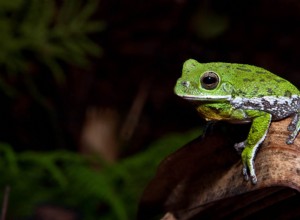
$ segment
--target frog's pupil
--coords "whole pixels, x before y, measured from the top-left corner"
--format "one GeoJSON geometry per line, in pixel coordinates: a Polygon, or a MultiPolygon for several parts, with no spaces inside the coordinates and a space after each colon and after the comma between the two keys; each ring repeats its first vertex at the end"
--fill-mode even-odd
{"type": "Polygon", "coordinates": [[[208,84],[213,84],[217,82],[217,79],[216,78],[211,76],[208,76],[203,79],[203,83],[208,84]]]}

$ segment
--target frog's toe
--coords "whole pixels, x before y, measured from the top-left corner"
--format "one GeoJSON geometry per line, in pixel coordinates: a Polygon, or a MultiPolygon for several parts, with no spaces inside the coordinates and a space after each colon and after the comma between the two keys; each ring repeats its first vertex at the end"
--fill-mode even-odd
{"type": "Polygon", "coordinates": [[[290,135],[286,140],[286,144],[293,144],[295,139],[296,138],[294,138],[290,135]]]}
{"type": "Polygon", "coordinates": [[[251,180],[252,184],[255,184],[253,185],[257,184],[257,179],[256,175],[251,175],[251,180]]]}
{"type": "Polygon", "coordinates": [[[293,131],[296,129],[296,125],[294,124],[290,124],[289,126],[288,124],[287,130],[292,132],[293,131]]]}
{"type": "Polygon", "coordinates": [[[249,169],[251,181],[253,185],[257,184],[257,179],[254,168],[252,161],[250,163],[249,169]]]}
{"type": "Polygon", "coordinates": [[[255,174],[250,174],[250,178],[249,178],[248,170],[247,167],[243,167],[242,174],[243,172],[244,180],[246,181],[250,181],[248,180],[251,179],[251,183],[254,185],[258,184],[257,183],[257,178],[255,174]]]}
{"type": "Polygon", "coordinates": [[[244,166],[242,170],[242,173],[244,177],[244,180],[248,181],[249,180],[249,176],[247,171],[247,167],[244,166]]]}
{"type": "Polygon", "coordinates": [[[240,154],[241,154],[245,147],[245,142],[239,142],[241,143],[236,143],[234,146],[235,150],[240,154]]]}
{"type": "MultiPolygon", "coordinates": [[[[248,181],[250,179],[252,184],[256,185],[255,184],[257,183],[257,179],[254,167],[254,163],[252,157],[248,156],[246,151],[246,153],[243,152],[242,155],[243,167],[242,172],[245,180],[248,181]]],[[[252,155],[251,153],[250,155],[252,155]]]]}
{"type": "Polygon", "coordinates": [[[289,136],[286,140],[286,144],[290,145],[291,143],[292,145],[295,139],[294,135],[289,135],[289,136]]]}

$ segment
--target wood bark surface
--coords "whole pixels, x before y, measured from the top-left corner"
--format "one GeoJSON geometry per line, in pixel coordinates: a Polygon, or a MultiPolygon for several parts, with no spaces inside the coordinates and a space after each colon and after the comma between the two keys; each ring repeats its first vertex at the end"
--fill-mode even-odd
{"type": "Polygon", "coordinates": [[[234,143],[245,140],[250,125],[218,125],[204,136],[192,141],[165,159],[158,168],[156,175],[145,190],[140,202],[138,219],[159,219],[167,212],[166,216],[173,216],[169,219],[197,219],[201,217],[210,217],[219,218],[230,217],[234,218],[248,217],[259,213],[285,200],[299,196],[300,186],[300,138],[296,139],[293,145],[287,145],[285,142],[288,135],[287,127],[291,119],[287,119],[272,123],[267,136],[258,151],[255,160],[255,165],[258,182],[255,186],[249,181],[244,180],[241,172],[242,168],[240,156],[233,147],[234,143]]]}

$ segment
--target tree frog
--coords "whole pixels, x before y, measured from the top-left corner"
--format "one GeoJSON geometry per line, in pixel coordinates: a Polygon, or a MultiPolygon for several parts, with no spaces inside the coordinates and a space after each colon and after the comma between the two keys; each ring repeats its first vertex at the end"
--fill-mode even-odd
{"type": "Polygon", "coordinates": [[[257,179],[255,171],[254,162],[255,154],[259,146],[265,138],[272,120],[280,120],[292,115],[293,118],[287,129],[290,133],[286,140],[287,145],[293,143],[300,129],[300,92],[295,86],[286,80],[262,68],[245,64],[238,64],[217,62],[209,63],[200,63],[193,59],[188,59],[183,65],[182,76],[178,79],[174,90],[177,95],[196,104],[196,108],[202,117],[208,121],[213,121],[224,120],[237,123],[252,123],[249,133],[246,140],[240,143],[235,144],[235,148],[242,150],[241,156],[243,165],[242,172],[245,180],[249,180],[249,175],[253,184],[257,184],[257,179]]]}

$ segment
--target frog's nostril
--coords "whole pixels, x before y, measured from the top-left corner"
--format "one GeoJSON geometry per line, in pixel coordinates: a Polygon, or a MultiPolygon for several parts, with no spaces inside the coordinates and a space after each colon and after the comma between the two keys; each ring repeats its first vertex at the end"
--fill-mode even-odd
{"type": "Polygon", "coordinates": [[[189,87],[190,83],[189,81],[183,81],[181,84],[186,87],[189,87]]]}

